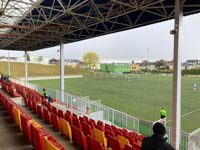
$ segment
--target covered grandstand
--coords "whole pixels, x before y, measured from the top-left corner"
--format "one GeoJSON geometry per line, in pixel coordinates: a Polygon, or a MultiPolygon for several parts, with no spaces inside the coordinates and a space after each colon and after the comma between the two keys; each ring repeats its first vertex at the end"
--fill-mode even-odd
{"type": "Polygon", "coordinates": [[[28,77],[27,70],[28,69],[27,62],[27,51],[33,51],[54,46],[60,45],[61,83],[60,91],[61,91],[60,99],[64,102],[64,44],[75,42],[95,37],[131,29],[175,18],[175,27],[171,32],[174,36],[174,64],[173,87],[173,105],[172,142],[173,146],[179,149],[180,139],[180,118],[181,112],[180,108],[181,100],[181,65],[180,58],[181,29],[182,17],[185,15],[189,15],[200,12],[200,1],[196,0],[3,0],[0,4],[0,49],[7,50],[14,50],[25,51],[26,56],[25,65],[26,71],[25,75],[26,79],[26,86],[28,77]]]}

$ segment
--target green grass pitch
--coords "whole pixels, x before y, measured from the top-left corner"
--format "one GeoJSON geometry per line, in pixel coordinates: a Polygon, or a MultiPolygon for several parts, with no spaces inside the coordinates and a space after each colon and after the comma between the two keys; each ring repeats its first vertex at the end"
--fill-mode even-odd
{"type": "MultiPolygon", "coordinates": [[[[162,106],[167,110],[167,120],[171,120],[172,106],[172,76],[151,75],[149,76],[142,75],[137,79],[131,79],[130,81],[124,80],[101,79],[99,78],[91,77],[87,79],[82,78],[72,79],[65,79],[65,91],[69,91],[68,92],[78,96],[89,96],[93,100],[101,99],[103,104],[113,108],[131,115],[137,118],[147,120],[154,121],[159,119],[159,111],[162,106]]],[[[181,113],[182,115],[198,109],[200,109],[200,78],[196,77],[182,77],[182,94],[181,92],[182,102],[181,113]],[[197,83],[197,91],[193,90],[193,83],[197,83]]],[[[193,131],[200,127],[200,111],[197,111],[182,118],[182,130],[189,132],[193,131]]],[[[43,80],[39,81],[30,81],[33,83],[51,89],[59,89],[59,80],[43,80]]]]}

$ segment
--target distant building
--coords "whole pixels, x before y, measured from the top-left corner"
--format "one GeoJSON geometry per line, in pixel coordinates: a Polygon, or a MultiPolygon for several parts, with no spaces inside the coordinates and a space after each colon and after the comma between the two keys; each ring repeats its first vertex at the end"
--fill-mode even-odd
{"type": "Polygon", "coordinates": [[[63,62],[65,62],[65,66],[66,65],[73,68],[78,67],[78,68],[82,68],[84,64],[82,61],[75,59],[67,59],[63,62]]]}
{"type": "Polygon", "coordinates": [[[188,69],[187,70],[200,68],[200,60],[187,60],[186,63],[182,64],[184,65],[184,69],[188,69]]]}
{"type": "Polygon", "coordinates": [[[186,63],[188,65],[200,65],[200,60],[187,60],[186,63]]]}
{"type": "Polygon", "coordinates": [[[59,64],[59,60],[58,60],[54,58],[49,60],[49,64],[59,64]]]}

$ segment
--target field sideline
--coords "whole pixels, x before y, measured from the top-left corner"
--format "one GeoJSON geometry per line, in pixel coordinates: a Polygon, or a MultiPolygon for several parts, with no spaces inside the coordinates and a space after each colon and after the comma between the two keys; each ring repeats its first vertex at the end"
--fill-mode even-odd
{"type": "MultiPolygon", "coordinates": [[[[101,99],[103,104],[121,111],[141,119],[147,120],[154,121],[159,119],[159,111],[161,107],[165,107],[167,111],[167,120],[171,120],[172,90],[172,76],[165,76],[155,75],[147,76],[141,75],[139,80],[135,79],[131,79],[130,81],[124,80],[98,79],[100,78],[91,77],[87,79],[82,78],[74,79],[65,79],[65,90],[75,95],[82,96],[89,96],[93,100],[101,99]]],[[[188,115],[182,117],[182,130],[189,132],[193,131],[200,127],[199,125],[200,119],[200,111],[195,111],[194,110],[200,109],[200,78],[196,77],[182,77],[182,110],[181,114],[183,115],[188,113],[188,115]],[[198,87],[196,91],[193,90],[193,83],[197,83],[198,87]],[[190,114],[193,110],[195,112],[190,114]]],[[[59,80],[43,80],[39,81],[31,81],[32,83],[37,84],[44,87],[52,89],[59,89],[59,80]]]]}

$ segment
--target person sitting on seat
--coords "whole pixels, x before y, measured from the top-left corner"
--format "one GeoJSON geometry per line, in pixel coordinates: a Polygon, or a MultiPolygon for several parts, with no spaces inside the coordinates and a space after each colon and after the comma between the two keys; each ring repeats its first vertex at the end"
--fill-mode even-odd
{"type": "Polygon", "coordinates": [[[164,137],[166,133],[166,129],[165,129],[164,125],[158,122],[154,124],[153,129],[153,135],[150,137],[145,137],[142,142],[142,145],[141,150],[175,150],[175,148],[174,148],[167,142],[167,138],[165,137],[164,137]]]}
{"type": "Polygon", "coordinates": [[[9,77],[4,77],[4,79],[6,82],[10,82],[9,77]]]}
{"type": "Polygon", "coordinates": [[[49,102],[51,102],[51,97],[47,95],[45,88],[44,87],[41,93],[46,99],[48,99],[49,102]]]}

